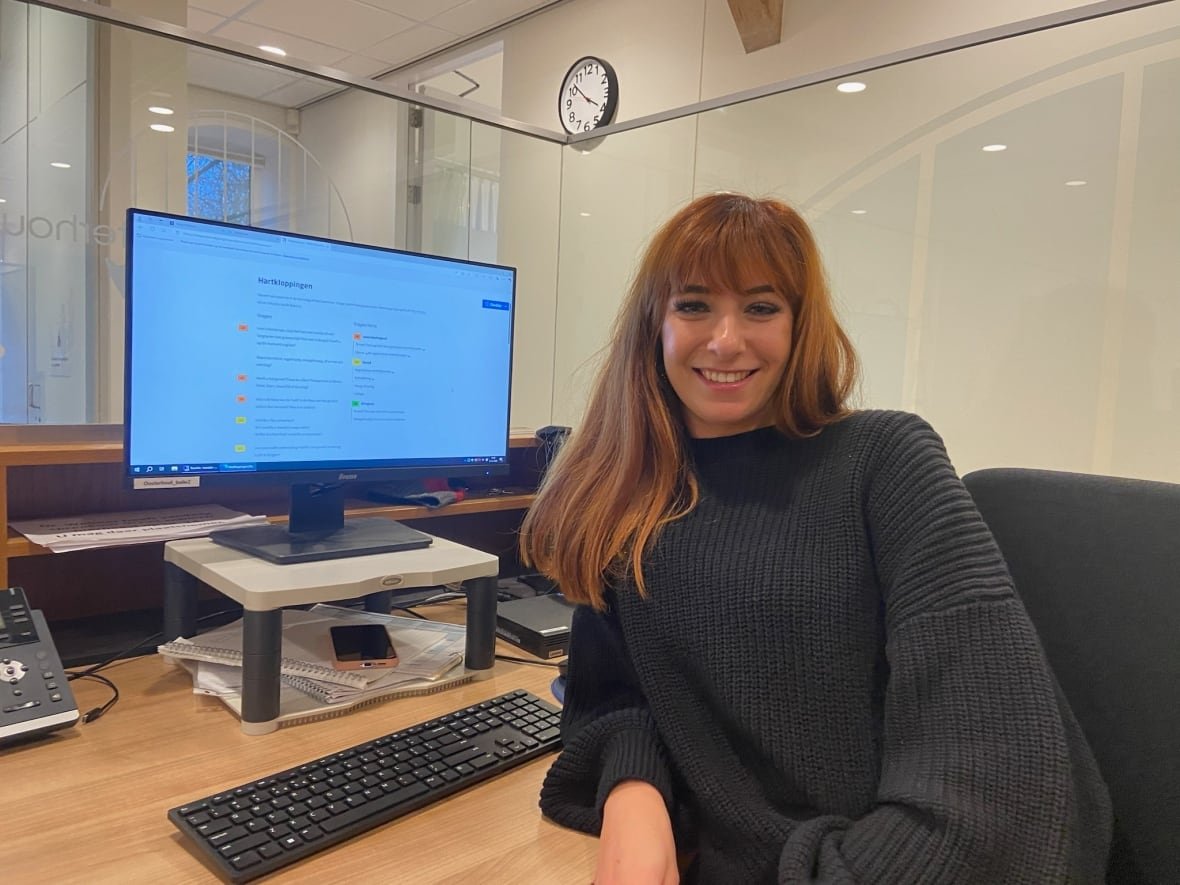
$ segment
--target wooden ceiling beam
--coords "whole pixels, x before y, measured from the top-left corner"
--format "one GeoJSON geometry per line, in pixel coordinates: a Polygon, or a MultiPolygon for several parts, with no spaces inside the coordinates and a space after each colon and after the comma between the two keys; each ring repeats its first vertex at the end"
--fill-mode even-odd
{"type": "Polygon", "coordinates": [[[781,42],[784,0],[728,0],[728,4],[744,48],[747,54],[781,42]]]}

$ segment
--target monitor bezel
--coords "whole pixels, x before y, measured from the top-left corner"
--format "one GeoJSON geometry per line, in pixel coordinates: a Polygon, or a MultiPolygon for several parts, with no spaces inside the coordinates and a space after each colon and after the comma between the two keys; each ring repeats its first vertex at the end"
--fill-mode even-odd
{"type": "Polygon", "coordinates": [[[512,280],[512,294],[509,311],[508,387],[504,421],[504,461],[496,463],[463,463],[449,457],[411,463],[374,462],[333,462],[332,466],[322,466],[234,472],[192,472],[174,475],[183,478],[198,478],[197,486],[271,486],[365,482],[385,482],[431,478],[468,479],[509,475],[510,470],[512,382],[515,343],[516,294],[519,272],[517,267],[261,227],[202,218],[130,206],[125,215],[124,317],[123,438],[122,479],[125,487],[137,489],[137,482],[148,479],[148,475],[132,473],[131,457],[133,348],[133,307],[135,295],[133,280],[135,230],[134,221],[137,216],[177,220],[216,227],[249,231],[334,245],[348,246],[446,263],[510,271],[512,280]]]}

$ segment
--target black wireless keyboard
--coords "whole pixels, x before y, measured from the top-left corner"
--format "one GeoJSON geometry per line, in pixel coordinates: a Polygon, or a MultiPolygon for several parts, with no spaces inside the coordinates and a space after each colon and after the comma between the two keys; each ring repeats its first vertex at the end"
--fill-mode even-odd
{"type": "Polygon", "coordinates": [[[244,883],[467,788],[558,747],[560,709],[526,691],[516,690],[385,736],[169,810],[168,818],[207,855],[226,880],[244,883]]]}

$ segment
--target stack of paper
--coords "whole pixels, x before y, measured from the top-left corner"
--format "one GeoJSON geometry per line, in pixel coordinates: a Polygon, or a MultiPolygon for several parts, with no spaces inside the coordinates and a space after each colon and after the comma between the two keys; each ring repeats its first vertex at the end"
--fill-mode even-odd
{"type": "MultiPolygon", "coordinates": [[[[474,678],[462,666],[466,630],[459,625],[372,613],[320,604],[307,611],[284,609],[281,656],[280,722],[330,715],[369,701],[437,691],[474,678]],[[391,669],[337,671],[330,665],[330,627],[343,621],[384,623],[398,652],[399,664],[391,669]]],[[[242,681],[241,659],[242,623],[238,621],[190,639],[178,639],[159,645],[158,652],[182,664],[193,677],[194,693],[216,696],[240,716],[242,681]]]]}
{"type": "Polygon", "coordinates": [[[204,536],[215,530],[267,523],[266,516],[245,514],[214,504],[109,513],[12,522],[10,527],[25,536],[32,543],[60,552],[143,543],[181,538],[204,536]]]}

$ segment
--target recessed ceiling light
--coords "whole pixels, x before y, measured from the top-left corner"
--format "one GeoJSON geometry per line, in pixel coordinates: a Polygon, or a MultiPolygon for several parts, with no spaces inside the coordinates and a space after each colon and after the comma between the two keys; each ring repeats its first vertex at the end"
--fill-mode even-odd
{"type": "Polygon", "coordinates": [[[173,115],[174,111],[172,108],[164,106],[155,106],[148,106],[148,112],[159,115],[173,115]]]}
{"type": "Polygon", "coordinates": [[[1064,182],[1065,186],[1070,187],[1078,187],[1087,185],[1089,183],[1085,180],[1075,179],[1064,182]]]}
{"type": "Polygon", "coordinates": [[[4,198],[0,198],[0,204],[5,203],[6,203],[6,199],[4,198]]]}
{"type": "Polygon", "coordinates": [[[71,168],[71,164],[63,162],[50,162],[51,167],[62,169],[67,169],[71,168]]]}
{"type": "Polygon", "coordinates": [[[578,214],[582,217],[590,217],[591,213],[582,211],[578,214]]]}
{"type": "Polygon", "coordinates": [[[862,215],[867,214],[868,210],[861,208],[856,209],[852,209],[850,214],[858,215],[862,215]]]}
{"type": "Polygon", "coordinates": [[[170,133],[175,131],[175,127],[167,124],[155,123],[150,125],[150,129],[157,132],[170,133]]]}
{"type": "Polygon", "coordinates": [[[836,90],[842,93],[856,93],[864,91],[867,88],[865,83],[857,81],[846,81],[837,85],[836,90]]]}
{"type": "Polygon", "coordinates": [[[265,45],[261,45],[256,48],[262,51],[281,57],[285,57],[287,55],[286,51],[276,46],[265,45]]]}
{"type": "Polygon", "coordinates": [[[980,149],[985,152],[999,152],[1007,149],[1007,145],[995,143],[997,144],[991,144],[985,145],[980,149]]]}

